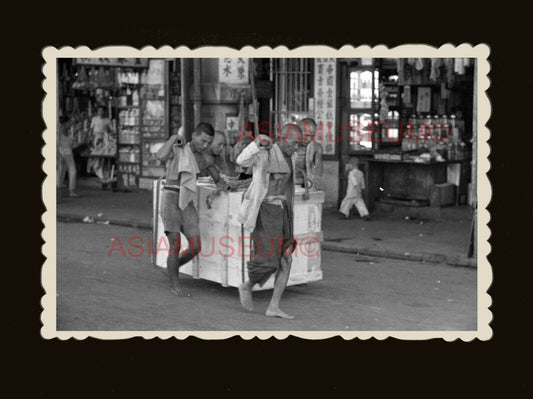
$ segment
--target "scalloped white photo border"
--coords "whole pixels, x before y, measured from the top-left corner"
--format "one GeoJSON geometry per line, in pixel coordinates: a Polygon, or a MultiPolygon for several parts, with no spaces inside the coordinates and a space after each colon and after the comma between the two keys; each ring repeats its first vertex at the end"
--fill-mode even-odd
{"type": "Polygon", "coordinates": [[[42,69],[44,79],[42,84],[45,94],[42,104],[42,114],[46,127],[43,133],[45,144],[41,152],[44,158],[43,167],[46,176],[42,186],[42,195],[46,210],[41,217],[45,227],[42,232],[44,242],[42,249],[45,259],[41,273],[42,283],[45,293],[40,301],[43,308],[41,315],[42,326],[41,334],[44,339],[83,339],[90,337],[101,339],[125,339],[135,337],[168,339],[172,337],[183,339],[193,336],[203,339],[223,339],[239,336],[246,340],[256,337],[263,339],[271,338],[282,339],[292,336],[308,339],[323,339],[339,336],[347,340],[357,338],[363,340],[374,338],[382,340],[390,337],[405,340],[421,340],[441,338],[447,341],[457,340],[470,341],[477,339],[484,341],[492,338],[491,313],[492,297],[487,293],[493,278],[492,269],[487,258],[492,248],[488,242],[491,233],[488,224],[490,217],[487,207],[490,202],[492,194],[491,186],[487,176],[490,166],[489,158],[490,148],[488,143],[490,132],[486,125],[491,113],[491,104],[486,92],[491,84],[489,78],[490,64],[488,60],[490,49],[488,45],[464,43],[457,46],[448,43],[438,47],[421,44],[408,44],[390,48],[383,45],[372,47],[366,45],[356,46],[346,45],[338,49],[327,46],[303,46],[290,50],[286,46],[254,48],[248,45],[239,50],[228,47],[201,47],[194,50],[184,46],[173,48],[165,45],[157,49],[149,46],[138,49],[126,46],[105,46],[93,50],[86,46],[72,47],[45,47],[42,52],[44,63],[42,69]],[[56,271],[56,154],[57,58],[75,58],[80,57],[205,58],[239,57],[256,58],[308,58],[325,57],[348,58],[405,58],[409,57],[422,58],[455,57],[475,58],[477,67],[474,88],[477,93],[477,330],[473,331],[57,331],[56,324],[56,271]]]}

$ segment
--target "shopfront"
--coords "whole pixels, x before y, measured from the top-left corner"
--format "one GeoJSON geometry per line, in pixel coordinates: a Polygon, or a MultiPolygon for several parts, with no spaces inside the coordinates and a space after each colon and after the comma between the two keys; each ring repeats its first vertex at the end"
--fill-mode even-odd
{"type": "MultiPolygon", "coordinates": [[[[340,170],[353,157],[358,158],[367,182],[366,201],[371,210],[381,203],[414,206],[435,206],[456,205],[470,203],[472,143],[476,133],[473,128],[473,93],[474,59],[436,59],[406,58],[401,59],[375,59],[339,60],[341,77],[342,104],[341,109],[341,123],[344,127],[345,136],[341,143],[340,170]]],[[[345,182],[340,178],[340,195],[345,189],[345,182]]]]}
{"type": "Polygon", "coordinates": [[[385,58],[313,58],[315,59],[271,60],[271,78],[274,93],[271,103],[272,122],[297,122],[306,117],[313,117],[319,125],[316,140],[322,143],[324,166],[323,190],[326,194],[326,206],[338,206],[346,191],[346,166],[352,158],[357,158],[366,182],[365,200],[372,211],[380,203],[415,206],[440,206],[472,203],[472,146],[476,136],[474,127],[474,78],[475,60],[463,58],[452,59],[406,58],[401,59],[385,58]]]}
{"type": "MultiPolygon", "coordinates": [[[[472,202],[472,145],[476,137],[474,107],[474,59],[385,58],[271,58],[253,59],[239,58],[153,59],[86,58],[58,60],[58,107],[60,115],[68,115],[73,122],[71,129],[77,143],[86,143],[92,120],[99,107],[104,107],[106,116],[112,121],[113,131],[99,147],[90,146],[77,154],[77,161],[104,166],[104,179],[118,190],[151,189],[153,180],[164,174],[164,166],[154,155],[168,137],[183,128],[183,134],[189,139],[194,126],[201,121],[211,123],[216,130],[225,134],[228,146],[234,146],[237,139],[245,135],[277,130],[281,125],[308,117],[314,118],[319,126],[316,140],[322,144],[324,175],[321,184],[326,196],[325,206],[338,206],[346,191],[345,168],[352,158],[357,158],[366,182],[365,200],[371,210],[381,203],[426,206],[456,205],[472,202]]],[[[87,172],[84,164],[78,173],[83,177],[87,172]]],[[[236,154],[230,151],[229,158],[234,159],[236,154]]]]}
{"type": "Polygon", "coordinates": [[[74,151],[80,177],[96,175],[100,178],[103,188],[115,189],[125,191],[151,187],[151,181],[164,173],[164,166],[154,155],[170,134],[176,134],[183,121],[182,105],[182,91],[181,60],[148,59],[136,58],[77,58],[75,59],[60,59],[58,63],[58,114],[69,117],[71,123],[70,127],[74,140],[74,151]],[[104,109],[103,119],[109,119],[111,128],[104,133],[101,141],[96,141],[91,132],[99,107],[104,109]]]}

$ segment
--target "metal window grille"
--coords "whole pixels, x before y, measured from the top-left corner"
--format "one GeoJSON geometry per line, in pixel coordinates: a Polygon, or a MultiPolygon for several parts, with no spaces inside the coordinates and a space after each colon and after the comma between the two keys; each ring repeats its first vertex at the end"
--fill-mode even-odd
{"type": "Polygon", "coordinates": [[[309,103],[312,75],[311,77],[312,60],[308,58],[272,58],[270,63],[271,67],[270,76],[274,89],[274,93],[271,103],[271,122],[276,128],[290,122],[296,122],[308,116],[309,110],[309,103]]]}

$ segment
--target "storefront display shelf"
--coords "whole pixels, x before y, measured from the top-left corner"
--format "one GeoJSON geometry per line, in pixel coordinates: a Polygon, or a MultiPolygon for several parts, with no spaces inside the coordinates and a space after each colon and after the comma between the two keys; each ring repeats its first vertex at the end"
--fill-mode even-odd
{"type": "Polygon", "coordinates": [[[82,154],[81,156],[83,157],[87,157],[104,158],[111,158],[115,159],[116,158],[116,154],[90,154],[86,155],[82,154]]]}
{"type": "Polygon", "coordinates": [[[371,159],[368,161],[375,163],[395,163],[404,164],[427,165],[443,165],[456,163],[467,162],[469,161],[467,159],[455,160],[433,161],[424,162],[420,162],[409,160],[404,160],[384,159],[371,159]]]}
{"type": "Polygon", "coordinates": [[[145,141],[156,141],[163,142],[167,140],[167,137],[165,137],[162,135],[161,135],[157,137],[155,136],[142,136],[142,140],[145,141]]]}

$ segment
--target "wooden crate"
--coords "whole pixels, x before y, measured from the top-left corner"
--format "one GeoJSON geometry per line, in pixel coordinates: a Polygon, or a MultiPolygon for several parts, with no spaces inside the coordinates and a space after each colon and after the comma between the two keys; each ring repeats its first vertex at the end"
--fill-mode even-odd
{"type": "MultiPolygon", "coordinates": [[[[244,192],[219,193],[213,200],[211,208],[207,208],[206,197],[214,191],[213,187],[199,186],[199,213],[202,251],[195,259],[180,268],[181,273],[194,277],[216,282],[224,286],[236,287],[247,279],[247,262],[250,258],[251,247],[252,243],[250,233],[245,231],[237,220],[238,213],[244,192]]],[[[324,200],[324,192],[311,192],[309,200],[303,200],[300,190],[295,196],[294,220],[295,234],[298,244],[292,258],[292,265],[288,283],[289,286],[317,281],[322,279],[320,243],[323,239],[321,227],[322,204],[324,200]]],[[[159,180],[153,183],[153,241],[155,242],[152,263],[157,266],[165,268],[168,255],[167,251],[156,252],[159,243],[163,240],[159,248],[169,248],[160,214],[160,201],[163,181],[159,180]]],[[[274,275],[261,287],[255,286],[254,290],[273,289],[274,275]]],[[[186,238],[182,234],[182,249],[187,248],[186,238]]]]}

